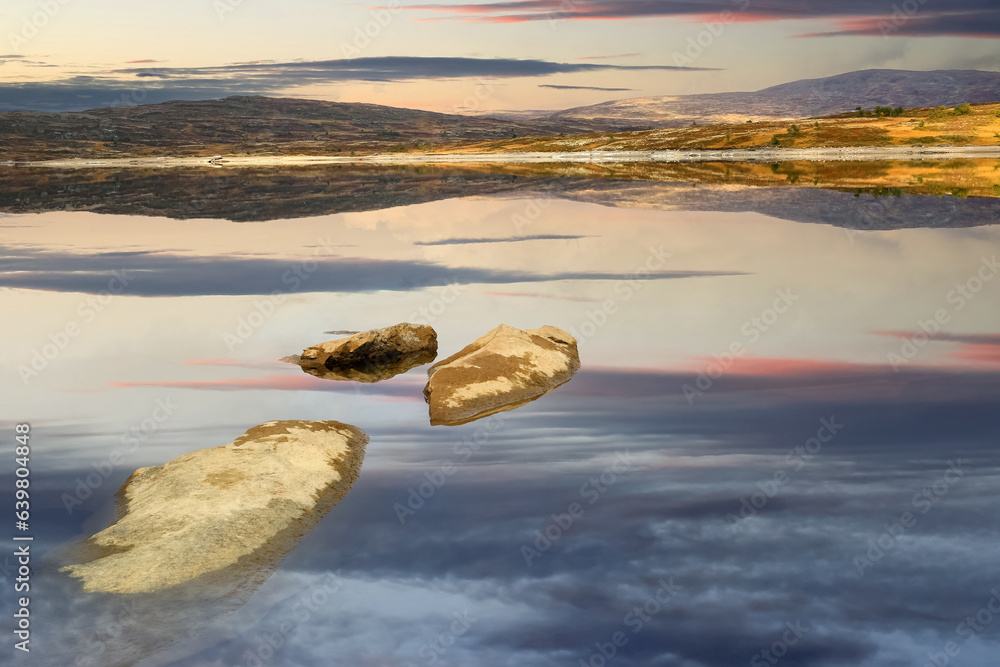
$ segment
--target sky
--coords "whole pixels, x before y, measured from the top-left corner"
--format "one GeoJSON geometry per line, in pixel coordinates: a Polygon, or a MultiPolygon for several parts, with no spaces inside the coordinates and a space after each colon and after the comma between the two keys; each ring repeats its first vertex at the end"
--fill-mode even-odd
{"type": "Polygon", "coordinates": [[[369,103],[450,112],[557,109],[631,97],[754,90],[791,81],[871,68],[1000,70],[1000,7],[990,0],[896,3],[861,0],[517,0],[479,3],[390,1],[380,4],[294,0],[179,0],[168,3],[129,3],[122,0],[7,0],[0,9],[0,108],[57,111],[180,99],[211,99],[236,94],[259,94],[369,103]]]}

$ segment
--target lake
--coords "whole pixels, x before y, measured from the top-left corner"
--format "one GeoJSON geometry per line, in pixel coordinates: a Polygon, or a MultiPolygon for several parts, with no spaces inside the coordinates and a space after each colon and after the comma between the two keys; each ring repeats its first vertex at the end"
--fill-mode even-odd
{"type": "MultiPolygon", "coordinates": [[[[945,162],[600,164],[63,171],[1,168],[4,430],[30,423],[34,577],[32,665],[317,665],[646,666],[994,664],[1000,642],[1000,522],[1000,278],[1000,166],[994,159],[945,162]],[[341,420],[370,434],[363,468],[351,491],[299,542],[291,541],[271,569],[216,589],[144,595],[87,593],[58,569],[62,551],[114,521],[114,493],[136,469],[227,443],[264,421],[341,420]],[[582,368],[567,384],[521,408],[459,426],[431,426],[423,394],[427,366],[372,384],[323,380],[279,360],[324,340],[401,322],[432,325],[442,360],[501,323],[524,329],[555,325],[577,338],[582,368]]],[[[3,577],[16,577],[8,554],[3,577]]]]}

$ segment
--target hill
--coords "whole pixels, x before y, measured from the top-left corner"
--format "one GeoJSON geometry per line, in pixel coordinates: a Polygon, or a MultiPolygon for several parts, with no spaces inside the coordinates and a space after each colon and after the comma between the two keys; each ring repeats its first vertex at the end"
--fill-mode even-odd
{"type": "Polygon", "coordinates": [[[97,158],[176,155],[255,154],[319,154],[388,152],[448,142],[492,139],[530,134],[541,135],[593,131],[604,126],[588,121],[545,119],[521,121],[454,115],[368,104],[244,96],[237,96],[219,100],[166,102],[161,104],[102,108],[79,112],[50,113],[38,112],[0,112],[0,160],[38,160],[70,157],[97,158]]]}
{"type": "Polygon", "coordinates": [[[835,116],[786,121],[746,122],[628,132],[606,132],[557,137],[529,137],[456,145],[443,148],[438,152],[459,153],[697,150],[727,150],[765,148],[823,148],[917,146],[1000,146],[1000,103],[948,107],[897,109],[898,115],[875,116],[872,110],[842,114],[835,116]]]}
{"type": "Polygon", "coordinates": [[[549,115],[549,119],[599,122],[612,128],[615,124],[644,124],[650,127],[677,127],[700,123],[725,123],[758,120],[790,119],[839,114],[858,107],[871,108],[876,106],[931,107],[969,103],[1000,102],[1000,73],[972,70],[911,71],[897,70],[865,70],[824,78],[798,81],[779,85],[754,92],[746,92],[634,98],[569,109],[549,115]]]}

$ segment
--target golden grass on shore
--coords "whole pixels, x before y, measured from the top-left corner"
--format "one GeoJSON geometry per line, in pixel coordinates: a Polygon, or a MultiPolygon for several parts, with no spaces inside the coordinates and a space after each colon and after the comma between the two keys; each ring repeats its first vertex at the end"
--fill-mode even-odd
{"type": "Polygon", "coordinates": [[[753,148],[822,148],[950,146],[1000,146],[1000,103],[969,105],[967,114],[964,108],[933,108],[907,109],[898,117],[861,117],[857,112],[828,117],[760,122],[748,122],[615,133],[599,133],[550,137],[526,137],[437,147],[434,152],[450,154],[462,153],[539,152],[685,150],[733,150],[753,148]]]}

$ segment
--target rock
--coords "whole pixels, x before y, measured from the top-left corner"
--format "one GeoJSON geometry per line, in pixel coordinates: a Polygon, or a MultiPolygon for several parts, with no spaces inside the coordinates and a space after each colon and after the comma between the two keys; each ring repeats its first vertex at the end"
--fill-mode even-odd
{"type": "Polygon", "coordinates": [[[73,551],[71,563],[59,569],[82,581],[84,591],[111,593],[151,593],[188,584],[191,591],[214,590],[230,595],[252,582],[257,586],[336,503],[349,492],[360,471],[368,436],[358,428],[333,421],[271,421],[252,428],[228,445],[191,452],[160,466],[142,468],[133,473],[117,493],[118,518],[111,526],[89,538],[73,551]]]}
{"type": "Polygon", "coordinates": [[[284,359],[299,365],[306,372],[320,378],[341,381],[354,381],[372,383],[387,379],[434,360],[437,354],[437,334],[431,326],[402,323],[390,327],[361,332],[349,337],[315,345],[304,350],[301,356],[284,359]]]}
{"type": "Polygon", "coordinates": [[[563,330],[548,325],[535,330],[523,330],[501,324],[454,355],[435,364],[428,369],[429,380],[423,391],[429,406],[431,425],[460,425],[502,411],[514,409],[538,398],[568,381],[580,367],[576,340],[563,330]]]}

